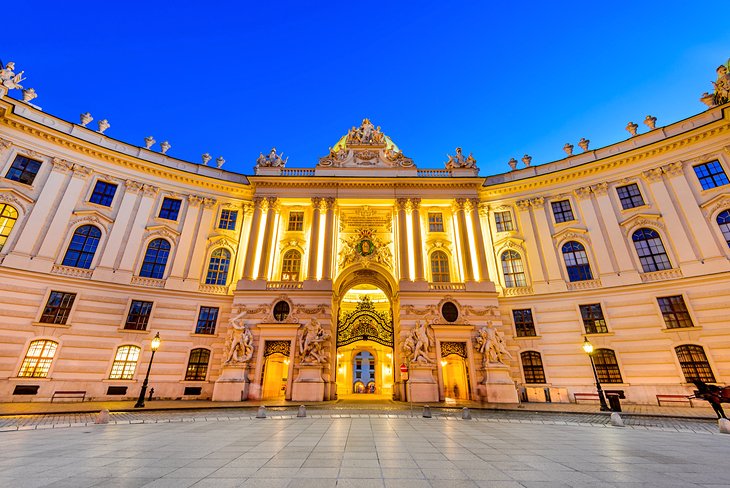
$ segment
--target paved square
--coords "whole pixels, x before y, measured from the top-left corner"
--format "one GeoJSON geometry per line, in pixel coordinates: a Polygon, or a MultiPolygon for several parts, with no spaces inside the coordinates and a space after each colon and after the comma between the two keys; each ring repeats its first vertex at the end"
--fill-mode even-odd
{"type": "Polygon", "coordinates": [[[730,436],[707,434],[568,425],[500,423],[481,420],[356,418],[305,418],[94,426],[1,433],[3,455],[0,461],[0,486],[27,487],[208,487],[474,487],[712,487],[729,486],[730,436]]]}

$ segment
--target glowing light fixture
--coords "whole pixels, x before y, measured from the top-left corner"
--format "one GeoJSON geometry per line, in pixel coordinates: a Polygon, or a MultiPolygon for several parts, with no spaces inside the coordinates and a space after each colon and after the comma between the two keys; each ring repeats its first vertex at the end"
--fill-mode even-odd
{"type": "Polygon", "coordinates": [[[448,361],[444,360],[441,361],[441,366],[444,367],[448,364],[448,361]]]}

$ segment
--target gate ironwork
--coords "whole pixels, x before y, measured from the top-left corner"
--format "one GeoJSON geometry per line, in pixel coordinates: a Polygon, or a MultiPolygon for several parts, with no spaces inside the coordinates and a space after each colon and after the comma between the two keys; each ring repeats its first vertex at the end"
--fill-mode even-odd
{"type": "Polygon", "coordinates": [[[363,296],[358,303],[355,310],[350,312],[345,313],[341,312],[338,319],[337,336],[337,348],[344,346],[360,340],[370,340],[389,347],[393,347],[394,340],[393,325],[393,319],[390,312],[385,312],[377,311],[373,303],[367,296],[363,296]]]}

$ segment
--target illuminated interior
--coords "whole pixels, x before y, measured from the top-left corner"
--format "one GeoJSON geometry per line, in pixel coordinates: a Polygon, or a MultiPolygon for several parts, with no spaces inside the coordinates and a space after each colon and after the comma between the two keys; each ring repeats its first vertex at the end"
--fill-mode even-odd
{"type": "Polygon", "coordinates": [[[264,366],[262,392],[262,399],[285,399],[289,367],[289,358],[284,355],[279,353],[275,353],[267,357],[264,366]]]}
{"type": "Polygon", "coordinates": [[[451,354],[441,359],[442,376],[443,380],[444,394],[446,401],[464,400],[469,399],[469,391],[468,374],[465,360],[460,356],[455,354],[451,354]]]}

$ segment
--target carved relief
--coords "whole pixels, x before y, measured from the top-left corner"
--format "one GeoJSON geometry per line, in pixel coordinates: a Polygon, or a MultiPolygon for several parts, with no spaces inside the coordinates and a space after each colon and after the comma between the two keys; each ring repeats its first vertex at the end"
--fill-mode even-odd
{"type": "Polygon", "coordinates": [[[663,173],[661,168],[655,168],[642,172],[642,175],[647,181],[652,182],[660,181],[663,173]]]}

